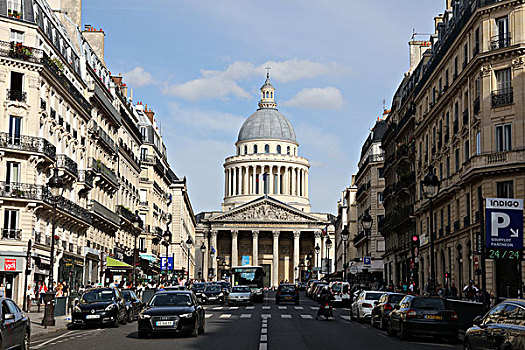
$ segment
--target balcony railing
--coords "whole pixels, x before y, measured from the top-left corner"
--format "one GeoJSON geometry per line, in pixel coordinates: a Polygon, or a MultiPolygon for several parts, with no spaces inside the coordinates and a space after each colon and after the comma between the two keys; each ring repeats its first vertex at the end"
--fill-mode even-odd
{"type": "Polygon", "coordinates": [[[118,226],[120,225],[120,220],[119,215],[114,212],[106,207],[95,200],[91,200],[90,208],[92,212],[96,214],[102,218],[118,226]]]}
{"type": "Polygon", "coordinates": [[[79,170],[78,173],[78,182],[83,183],[91,187],[92,188],[93,187],[93,183],[94,177],[93,172],[90,170],[79,170]]]}
{"type": "Polygon", "coordinates": [[[492,91],[492,106],[493,108],[507,105],[512,104],[514,103],[513,98],[513,89],[512,87],[504,89],[492,91]]]}
{"type": "Polygon", "coordinates": [[[30,62],[36,63],[40,63],[43,55],[42,50],[26,46],[19,43],[12,42],[0,41],[0,56],[30,62]]]}
{"type": "Polygon", "coordinates": [[[103,143],[104,145],[108,147],[111,151],[116,152],[117,150],[115,143],[111,137],[100,127],[98,125],[93,119],[90,126],[90,131],[94,133],[103,143]]]}
{"type": "Polygon", "coordinates": [[[149,202],[148,204],[148,201],[141,201],[140,200],[139,205],[144,206],[148,206],[149,202]]]}
{"type": "Polygon", "coordinates": [[[118,183],[118,178],[116,174],[100,160],[96,160],[92,158],[92,168],[95,173],[98,174],[102,175],[104,177],[111,183],[115,186],[118,186],[119,182],[118,183]]]}
{"type": "Polygon", "coordinates": [[[56,159],[56,163],[58,168],[62,168],[64,169],[75,176],[78,176],[78,167],[77,163],[66,155],[64,154],[59,154],[56,159]]]}
{"type": "Polygon", "coordinates": [[[495,36],[491,38],[490,45],[490,50],[494,50],[507,47],[510,46],[511,40],[511,38],[510,33],[503,33],[505,34],[495,36]]]}
{"type": "Polygon", "coordinates": [[[56,147],[46,140],[42,138],[30,136],[20,135],[10,135],[7,133],[0,133],[0,148],[12,149],[30,152],[41,153],[50,158],[55,160],[56,154],[56,147]]]}
{"type": "Polygon", "coordinates": [[[22,234],[22,230],[20,229],[14,229],[4,228],[2,231],[2,239],[13,240],[21,240],[22,234]]]}
{"type": "Polygon", "coordinates": [[[122,205],[118,205],[117,208],[117,213],[127,220],[131,222],[133,222],[134,218],[134,214],[127,208],[122,205]]]}
{"type": "Polygon", "coordinates": [[[69,214],[74,216],[87,223],[92,224],[92,216],[90,212],[86,209],[82,207],[68,199],[63,197],[58,197],[57,204],[57,208],[61,209],[69,214]]]}
{"type": "Polygon", "coordinates": [[[22,102],[26,102],[27,98],[27,93],[20,90],[15,90],[7,89],[7,100],[12,101],[22,102]]]}

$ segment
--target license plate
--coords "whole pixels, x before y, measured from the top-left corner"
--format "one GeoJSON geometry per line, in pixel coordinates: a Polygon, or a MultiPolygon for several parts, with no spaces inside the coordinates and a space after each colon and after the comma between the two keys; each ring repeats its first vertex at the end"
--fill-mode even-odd
{"type": "Polygon", "coordinates": [[[96,319],[100,318],[100,315],[86,315],[86,319],[96,319]]]}
{"type": "Polygon", "coordinates": [[[343,299],[339,296],[335,296],[335,301],[340,301],[343,299]]]}
{"type": "Polygon", "coordinates": [[[286,296],[285,299],[292,299],[292,297],[288,296],[286,296]]]}
{"type": "Polygon", "coordinates": [[[425,315],[425,319],[429,319],[442,320],[443,318],[442,316],[436,315],[425,315]]]}
{"type": "Polygon", "coordinates": [[[156,326],[173,326],[174,322],[172,321],[157,321],[156,324],[156,326]]]}

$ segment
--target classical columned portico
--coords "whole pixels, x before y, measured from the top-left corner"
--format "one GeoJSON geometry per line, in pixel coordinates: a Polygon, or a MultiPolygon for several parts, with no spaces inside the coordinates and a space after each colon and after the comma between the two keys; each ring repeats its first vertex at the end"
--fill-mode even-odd
{"type": "Polygon", "coordinates": [[[252,231],[252,265],[257,266],[259,261],[258,256],[258,241],[259,231],[252,231]]]}
{"type": "Polygon", "coordinates": [[[279,284],[279,239],[280,231],[272,231],[273,237],[273,277],[272,286],[278,286],[279,284]]]}

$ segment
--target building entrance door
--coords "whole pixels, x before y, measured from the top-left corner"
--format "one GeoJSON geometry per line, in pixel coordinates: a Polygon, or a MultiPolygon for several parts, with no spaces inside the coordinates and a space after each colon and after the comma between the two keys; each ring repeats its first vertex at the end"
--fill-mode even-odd
{"type": "Polygon", "coordinates": [[[9,298],[13,298],[14,278],[14,274],[10,273],[0,273],[0,282],[5,288],[5,297],[9,298]]]}
{"type": "Polygon", "coordinates": [[[497,259],[499,260],[495,260],[496,268],[496,275],[497,297],[500,298],[518,298],[519,280],[519,275],[518,262],[511,260],[501,260],[497,259]]]}
{"type": "Polygon", "coordinates": [[[271,265],[269,264],[264,264],[260,265],[262,266],[265,273],[264,277],[263,278],[263,283],[264,287],[270,287],[271,285],[271,276],[272,278],[271,271],[271,265]]]}

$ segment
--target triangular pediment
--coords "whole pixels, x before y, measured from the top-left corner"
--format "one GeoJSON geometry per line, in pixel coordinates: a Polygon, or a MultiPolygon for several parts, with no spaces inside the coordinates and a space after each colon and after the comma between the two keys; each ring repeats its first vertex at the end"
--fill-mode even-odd
{"type": "Polygon", "coordinates": [[[291,206],[276,200],[270,197],[262,197],[226,212],[222,213],[215,217],[210,219],[210,221],[217,222],[269,222],[298,223],[317,223],[321,224],[324,222],[299,210],[291,206]]]}

